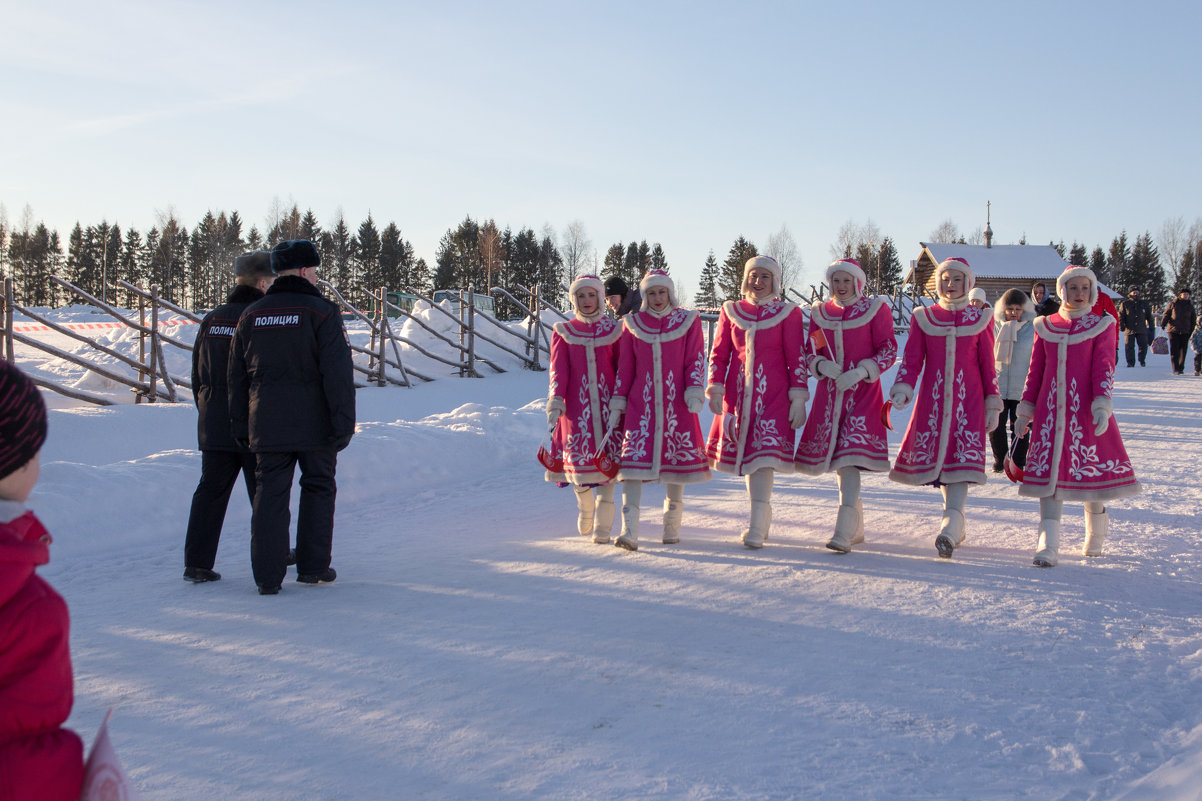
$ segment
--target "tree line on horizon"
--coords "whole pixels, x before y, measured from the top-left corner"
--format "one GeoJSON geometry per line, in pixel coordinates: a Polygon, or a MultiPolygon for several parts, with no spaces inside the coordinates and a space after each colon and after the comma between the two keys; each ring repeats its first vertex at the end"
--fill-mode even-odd
{"type": "MultiPolygon", "coordinates": [[[[649,269],[671,270],[662,244],[645,240],[613,243],[601,258],[578,219],[557,232],[548,224],[543,229],[499,227],[493,218],[480,222],[469,216],[442,236],[431,268],[392,221],[379,229],[371,213],[353,230],[340,212],[331,226],[323,227],[312,212],[277,205],[264,223],[265,235],[253,224],[248,231],[239,212],[209,211],[189,230],[172,210],[156,214],[156,223],[144,233],[106,221],[85,226],[77,222],[64,244],[57,232],[34,220],[28,205],[18,226],[10,225],[0,204],[0,276],[12,276],[19,303],[30,306],[58,306],[73,300],[49,278],[56,275],[98,297],[133,306],[132,294],[115,288],[118,278],[144,288],[156,283],[163,298],[197,311],[222,303],[232,284],[232,259],[247,250],[266,249],[289,238],[313,240],[322,255],[322,275],[353,303],[367,305],[366,292],[413,289],[427,295],[435,289],[503,288],[526,304],[522,290],[542,286],[543,300],[560,308],[567,302],[562,289],[581,274],[595,273],[604,278],[619,277],[633,287],[649,269]]],[[[1199,289],[1202,278],[1202,217],[1187,229],[1183,217],[1167,220],[1155,241],[1149,231],[1130,239],[1124,229],[1107,248],[1049,242],[1069,263],[1090,266],[1102,282],[1123,293],[1131,286],[1140,286],[1151,303],[1160,306],[1183,288],[1199,289]]],[[[789,229],[783,225],[759,246],[740,234],[719,263],[711,249],[700,271],[700,285],[693,296],[693,305],[711,309],[740,296],[744,261],[758,254],[774,256],[782,267],[785,288],[793,287],[803,266],[789,229]]],[[[905,277],[897,246],[870,219],[862,225],[850,220],[842,226],[830,248],[831,259],[850,257],[860,262],[873,292],[888,293],[900,286],[905,277]]],[[[925,241],[983,245],[981,229],[965,235],[947,219],[925,241]]],[[[504,297],[497,298],[498,312],[507,318],[521,311],[504,297]]]]}

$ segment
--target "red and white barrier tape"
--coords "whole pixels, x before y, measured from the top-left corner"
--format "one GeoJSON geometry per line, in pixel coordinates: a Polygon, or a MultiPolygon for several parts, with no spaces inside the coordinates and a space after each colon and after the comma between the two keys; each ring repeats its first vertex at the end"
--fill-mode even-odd
{"type": "MultiPolygon", "coordinates": [[[[74,330],[94,330],[109,329],[125,327],[122,323],[115,321],[109,322],[71,323],[60,323],[62,327],[74,330]]],[[[43,324],[31,323],[14,323],[13,330],[20,333],[49,331],[53,331],[50,327],[43,324]]],[[[178,320],[160,321],[159,327],[174,327],[198,324],[191,320],[182,319],[178,320]]]]}

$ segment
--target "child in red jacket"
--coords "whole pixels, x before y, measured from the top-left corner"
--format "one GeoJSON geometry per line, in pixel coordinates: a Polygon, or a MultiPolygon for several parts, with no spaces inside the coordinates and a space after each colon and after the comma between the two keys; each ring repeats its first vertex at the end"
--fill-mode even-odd
{"type": "Polygon", "coordinates": [[[48,562],[49,533],[24,504],[37,480],[39,471],[38,454],[47,435],[46,409],[36,385],[11,364],[0,359],[0,798],[13,801],[77,801],[84,773],[82,741],[75,733],[62,727],[73,704],[73,678],[68,643],[69,621],[66,603],[51,586],[35,574],[35,567],[48,562]]]}

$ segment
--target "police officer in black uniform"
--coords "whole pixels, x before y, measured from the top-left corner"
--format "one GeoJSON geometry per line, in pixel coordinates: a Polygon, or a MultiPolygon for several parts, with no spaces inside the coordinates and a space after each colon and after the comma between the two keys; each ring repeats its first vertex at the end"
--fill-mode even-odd
{"type": "Polygon", "coordinates": [[[234,260],[235,286],[226,303],[214,309],[201,321],[193,349],[191,381],[194,397],[198,410],[198,443],[202,456],[202,475],[193,496],[185,542],[185,579],[197,583],[220,580],[220,574],[213,570],[221,531],[231,491],[241,471],[252,505],[255,493],[255,457],[251,451],[236,444],[231,433],[227,386],[227,369],[231,342],[239,319],[247,306],[263,297],[274,278],[270,265],[270,253],[260,250],[243,254],[234,260]]]}
{"type": "Polygon", "coordinates": [[[263,299],[247,307],[238,324],[231,349],[228,376],[231,423],[235,440],[244,440],[257,457],[257,489],[253,506],[251,548],[253,574],[260,594],[278,594],[286,571],[290,520],[289,501],[295,467],[299,463],[301,493],[296,535],[297,582],[308,584],[335,581],[336,571],[330,566],[336,489],[335,475],[337,452],[348,446],[355,427],[355,392],[350,348],[337,305],[323,298],[316,286],[320,256],[312,241],[292,240],[279,243],[271,250],[271,267],[277,278],[263,299]]]}

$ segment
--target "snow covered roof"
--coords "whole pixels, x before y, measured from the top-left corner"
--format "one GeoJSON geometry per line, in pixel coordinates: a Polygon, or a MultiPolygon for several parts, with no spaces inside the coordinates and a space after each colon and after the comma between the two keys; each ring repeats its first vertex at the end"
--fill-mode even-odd
{"type": "Polygon", "coordinates": [[[1069,265],[1051,245],[996,245],[992,246],[946,243],[934,243],[920,242],[924,249],[929,252],[935,264],[952,257],[958,257],[966,260],[978,278],[1045,279],[1050,276],[1058,276],[1069,265]]]}

